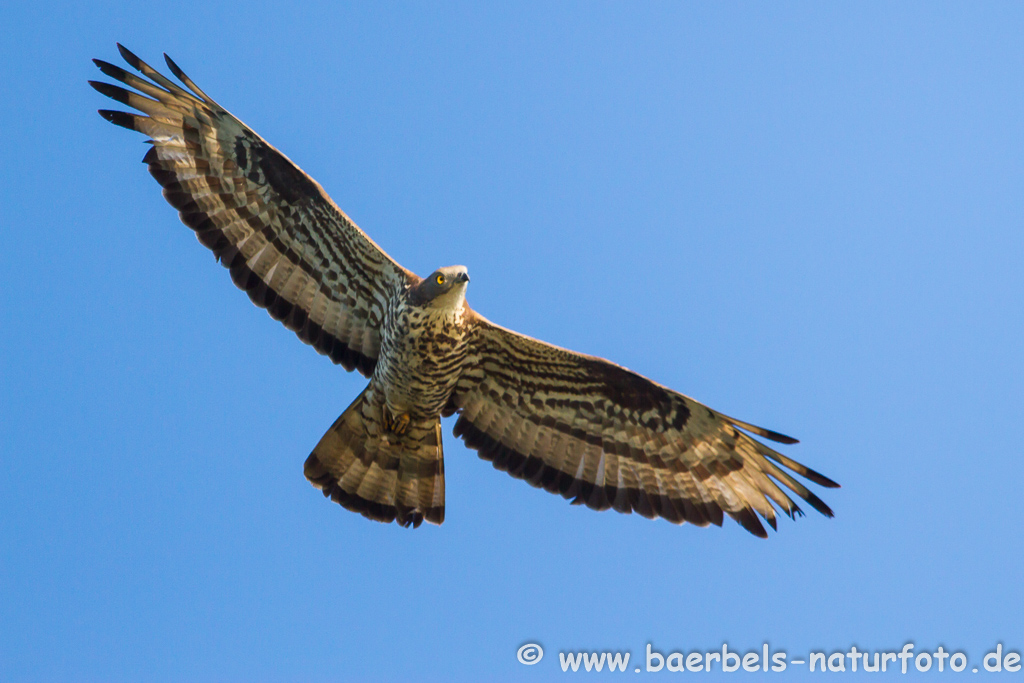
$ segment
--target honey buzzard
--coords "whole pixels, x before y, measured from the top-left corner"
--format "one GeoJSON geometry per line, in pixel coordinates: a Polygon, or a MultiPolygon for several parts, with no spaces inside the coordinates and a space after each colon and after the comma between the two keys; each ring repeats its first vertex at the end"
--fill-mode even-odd
{"type": "Polygon", "coordinates": [[[142,76],[94,59],[103,74],[129,87],[90,81],[95,90],[141,113],[99,110],[109,122],[148,135],[151,146],[144,158],[169,203],[251,299],[331,361],[371,378],[366,388],[327,431],[305,462],[305,477],[327,497],[371,519],[417,527],[424,520],[440,525],[444,518],[444,474],[440,417],[459,414],[453,432],[498,469],[578,504],[705,526],[722,523],[724,512],[756,536],[768,536],[757,515],[776,528],[776,505],[791,517],[801,512],[784,487],[830,518],[832,510],[783,468],[828,488],[838,484],[766,446],[746,432],[787,445],[797,440],[735,419],[607,360],[562,349],[493,324],[470,308],[464,299],[469,279],[465,266],[442,267],[424,279],[401,267],[359,229],[311,177],[198,88],[169,57],[165,61],[184,89],[119,45],[122,58],[142,76]]]}

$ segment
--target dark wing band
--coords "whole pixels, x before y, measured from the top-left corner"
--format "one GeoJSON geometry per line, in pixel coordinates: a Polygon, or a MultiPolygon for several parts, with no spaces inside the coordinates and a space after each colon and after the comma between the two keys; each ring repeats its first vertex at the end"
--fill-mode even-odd
{"type": "Polygon", "coordinates": [[[794,439],[731,419],[697,402],[605,360],[568,351],[510,331],[476,316],[469,358],[448,410],[461,413],[453,431],[498,469],[597,511],[612,508],[625,513],[634,511],[648,518],[659,516],[675,523],[722,524],[723,511],[756,536],[767,535],[755,512],[776,528],[775,504],[792,517],[801,510],[780,487],[780,483],[827,517],[833,514],[826,504],[774,463],[782,465],[825,487],[837,487],[837,483],[777,453],[737,428],[741,427],[766,438],[793,444],[794,439]]]}
{"type": "Polygon", "coordinates": [[[334,204],[317,182],[205,94],[167,57],[168,66],[188,89],[183,89],[119,45],[123,58],[146,78],[142,78],[101,60],[93,60],[104,74],[134,89],[90,81],[96,90],[143,113],[100,110],[100,114],[112,123],[149,135],[152,147],[144,158],[152,174],[164,188],[163,194],[197,236],[230,271],[233,281],[257,303],[313,347],[349,370],[356,368],[369,377],[379,352],[381,322],[386,301],[400,289],[420,280],[391,259],[334,204]]]}

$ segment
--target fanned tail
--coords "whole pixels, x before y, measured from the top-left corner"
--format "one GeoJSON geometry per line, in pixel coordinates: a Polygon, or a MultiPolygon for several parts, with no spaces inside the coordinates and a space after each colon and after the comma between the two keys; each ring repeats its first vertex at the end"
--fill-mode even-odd
{"type": "Polygon", "coordinates": [[[412,420],[402,435],[385,430],[383,418],[383,397],[371,384],[342,414],[322,438],[305,462],[304,473],[312,484],[337,503],[370,519],[383,522],[397,521],[402,526],[418,527],[424,520],[440,525],[444,518],[444,472],[440,419],[412,420]]]}

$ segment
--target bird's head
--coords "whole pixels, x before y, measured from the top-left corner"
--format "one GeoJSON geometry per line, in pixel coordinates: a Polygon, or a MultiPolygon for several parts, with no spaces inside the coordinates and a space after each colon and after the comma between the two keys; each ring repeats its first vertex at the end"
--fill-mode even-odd
{"type": "Polygon", "coordinates": [[[413,288],[411,295],[414,304],[439,308],[456,308],[464,299],[466,290],[470,280],[466,266],[446,266],[437,270],[413,288]]]}

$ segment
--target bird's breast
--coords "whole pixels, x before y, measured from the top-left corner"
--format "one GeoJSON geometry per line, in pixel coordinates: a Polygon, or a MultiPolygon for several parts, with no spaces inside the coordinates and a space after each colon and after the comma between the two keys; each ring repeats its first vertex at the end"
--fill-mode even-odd
{"type": "Polygon", "coordinates": [[[418,417],[432,417],[438,415],[448,400],[461,372],[468,350],[467,326],[464,321],[465,308],[454,311],[440,311],[426,307],[412,306],[405,302],[396,302],[385,314],[380,356],[373,377],[382,386],[389,408],[398,413],[409,413],[418,417]]]}

